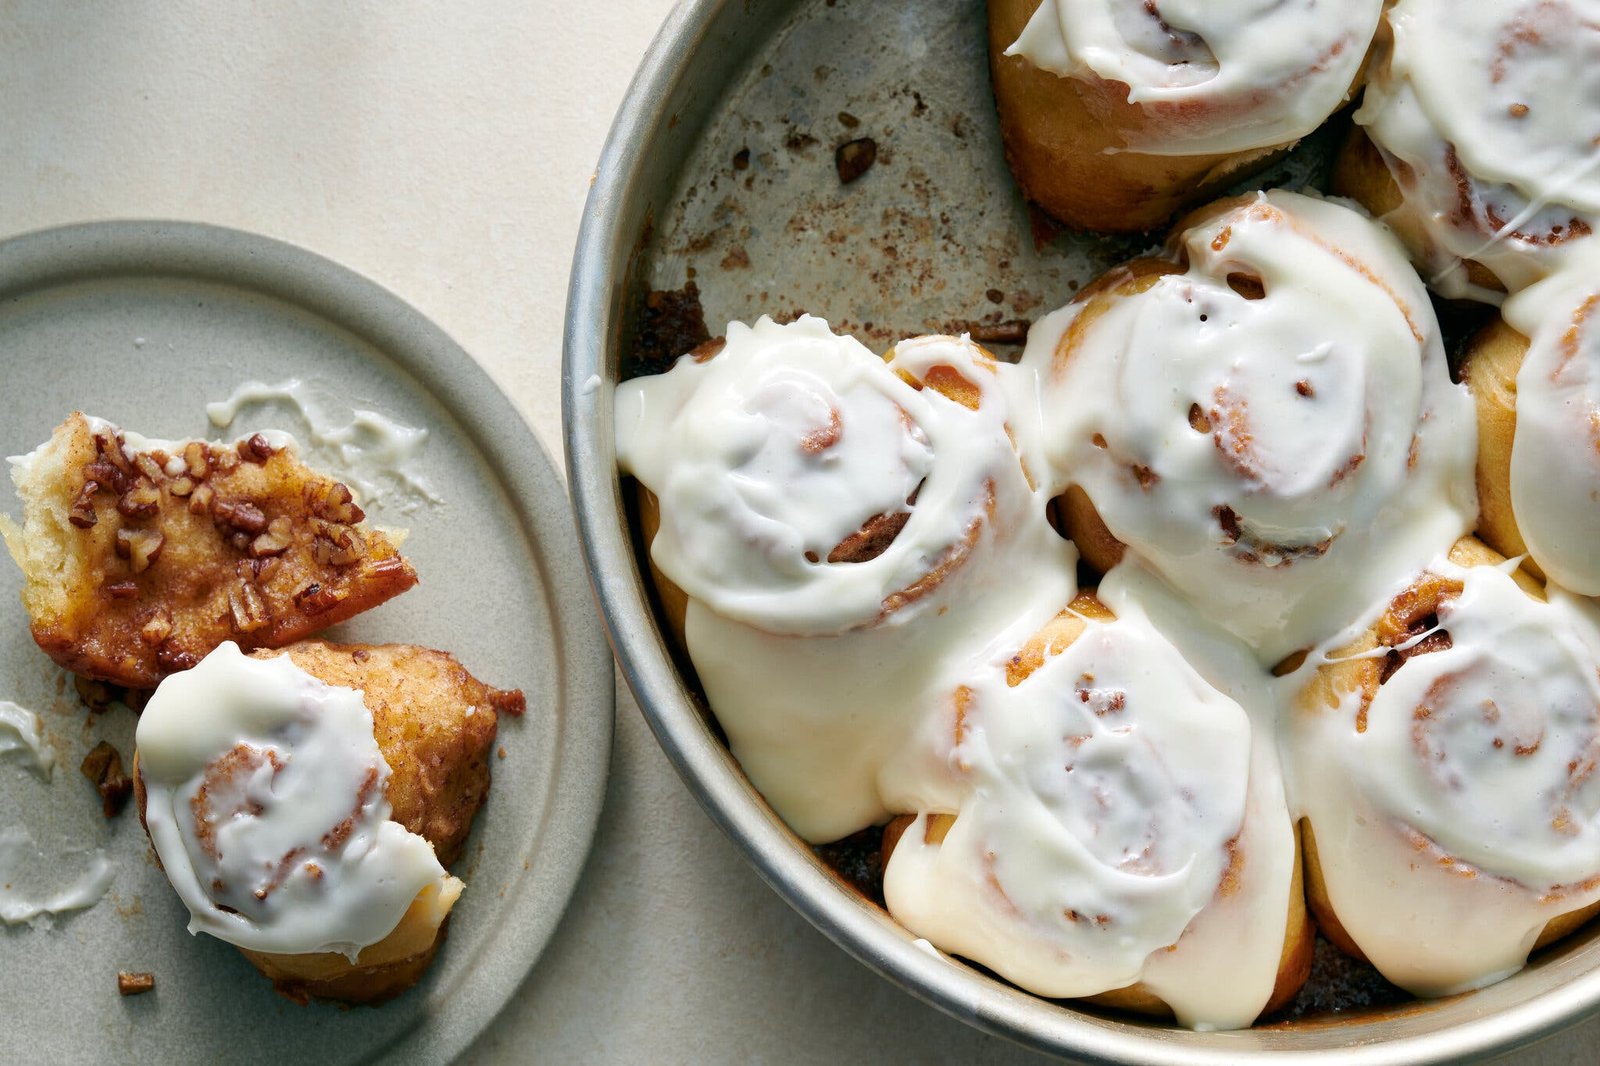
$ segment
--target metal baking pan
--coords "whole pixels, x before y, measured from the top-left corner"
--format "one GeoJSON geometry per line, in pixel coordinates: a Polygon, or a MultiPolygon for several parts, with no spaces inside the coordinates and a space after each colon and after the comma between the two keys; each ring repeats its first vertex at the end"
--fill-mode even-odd
{"type": "MultiPolygon", "coordinates": [[[[988,80],[982,0],[685,0],[672,12],[642,64],[606,145],[586,208],[573,271],[565,338],[564,405],[569,476],[593,584],[623,670],[664,750],[707,810],[773,888],[822,931],[869,967],[956,1018],[1034,1048],[1087,1061],[1185,1066],[1330,1060],[1352,1064],[1445,1063],[1502,1053],[1579,1021],[1600,1003],[1600,930],[1591,927],[1504,982],[1468,995],[1233,1032],[1200,1033],[1047,1001],[916,945],[914,937],[844,883],[778,819],[744,777],[669,649],[651,605],[614,460],[612,386],[646,362],[686,351],[697,307],[714,335],[730,320],[811,312],[881,350],[904,335],[965,328],[1002,345],[1023,323],[1067,301],[1078,287],[1149,241],[1062,238],[1041,241],[1004,163],[988,80]],[[835,160],[840,145],[869,138],[877,155],[871,168],[846,184],[835,160]]],[[[1327,149],[1314,143],[1268,180],[1291,183],[1314,177],[1327,149]]]]}

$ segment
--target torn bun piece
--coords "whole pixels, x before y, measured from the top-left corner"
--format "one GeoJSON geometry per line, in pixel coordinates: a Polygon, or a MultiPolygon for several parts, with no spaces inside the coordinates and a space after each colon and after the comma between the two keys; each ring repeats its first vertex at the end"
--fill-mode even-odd
{"type": "Polygon", "coordinates": [[[383,603],[416,584],[416,572],[397,550],[401,535],[373,529],[348,487],[303,465],[288,434],[258,433],[234,443],[153,440],[75,412],[35,452],[11,459],[11,476],[24,507],[21,525],[0,515],[0,534],[25,577],[22,595],[35,641],[57,664],[76,674],[136,689],[153,689],[164,676],[193,666],[226,640],[247,648],[284,646],[383,603]]]}

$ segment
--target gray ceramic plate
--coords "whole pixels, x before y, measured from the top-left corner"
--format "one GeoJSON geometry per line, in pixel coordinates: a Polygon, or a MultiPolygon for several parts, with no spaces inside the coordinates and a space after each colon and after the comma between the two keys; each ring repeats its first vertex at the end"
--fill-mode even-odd
{"type": "MultiPolygon", "coordinates": [[[[438,959],[419,986],[379,1009],[300,1008],[283,999],[228,945],[185,932],[186,914],[153,862],[133,810],[107,823],[77,765],[86,749],[103,736],[131,758],[134,716],[122,706],[91,719],[61,672],[34,647],[18,597],[20,573],[0,559],[0,696],[39,712],[60,760],[48,786],[12,766],[0,766],[0,822],[15,812],[65,870],[74,848],[103,846],[116,864],[115,883],[100,904],[41,928],[0,926],[0,1001],[6,1042],[0,1060],[21,1052],[31,1061],[444,1062],[459,1054],[509,999],[553,932],[584,862],[602,801],[613,717],[612,665],[588,600],[565,493],[553,464],[502,393],[448,336],[386,290],[304,250],[234,231],[174,223],[101,223],[25,235],[0,245],[0,456],[28,451],[75,407],[159,437],[218,436],[203,410],[245,380],[305,379],[329,390],[340,415],[362,407],[429,431],[419,468],[443,502],[413,509],[378,506],[373,519],[411,530],[405,548],[422,579],[417,589],[333,631],[335,638],[419,643],[452,651],[481,679],[527,693],[528,714],[501,724],[493,787],[457,872],[469,883],[438,959]],[[117,993],[117,970],[152,971],[155,992],[123,1000],[117,993]]],[[[290,408],[247,410],[230,433],[274,424],[301,433],[290,408]]]]}

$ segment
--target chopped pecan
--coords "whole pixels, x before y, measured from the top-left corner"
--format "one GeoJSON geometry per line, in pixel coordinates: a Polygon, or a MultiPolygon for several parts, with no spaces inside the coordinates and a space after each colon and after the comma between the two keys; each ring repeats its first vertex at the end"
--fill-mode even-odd
{"type": "Polygon", "coordinates": [[[68,521],[78,529],[87,529],[92,527],[99,521],[92,499],[100,487],[96,481],[89,480],[85,484],[69,510],[68,521]]]}
{"type": "Polygon", "coordinates": [[[133,972],[119,971],[117,977],[119,994],[123,996],[131,996],[138,995],[152,991],[155,986],[155,974],[147,972],[133,972]]]}
{"type": "Polygon", "coordinates": [[[247,563],[240,566],[238,571],[240,580],[228,588],[227,596],[234,629],[240,633],[249,633],[264,627],[269,621],[266,604],[251,577],[247,563]]]}
{"type": "Polygon", "coordinates": [[[249,559],[252,576],[258,582],[270,580],[273,575],[279,568],[281,561],[280,555],[249,559]]]}
{"type": "Polygon", "coordinates": [[[263,463],[275,454],[275,450],[264,435],[258,433],[238,442],[237,451],[240,458],[248,462],[257,463],[263,463]]]}
{"type": "Polygon", "coordinates": [[[160,490],[150,481],[140,480],[120,496],[117,503],[117,510],[125,517],[135,520],[145,520],[155,515],[159,509],[161,498],[160,490]]]}
{"type": "Polygon", "coordinates": [[[356,502],[348,487],[342,483],[335,482],[325,486],[320,486],[312,490],[313,498],[308,500],[313,512],[326,521],[343,524],[353,524],[363,521],[365,517],[364,511],[356,502]]]}
{"type": "Polygon", "coordinates": [[[115,551],[118,557],[129,560],[135,574],[142,573],[159,558],[165,542],[165,536],[157,530],[121,528],[116,532],[115,551]]]}
{"type": "Polygon", "coordinates": [[[137,583],[130,580],[117,582],[104,586],[104,593],[113,600],[125,600],[137,598],[140,590],[137,583]]]}
{"type": "Polygon", "coordinates": [[[217,469],[224,473],[231,472],[238,467],[240,460],[237,450],[223,448],[212,453],[211,461],[217,469]]]}
{"type": "Polygon", "coordinates": [[[167,487],[172,496],[180,498],[188,497],[194,490],[196,481],[187,475],[183,475],[173,480],[167,487]]]}
{"type": "Polygon", "coordinates": [[[214,491],[209,484],[203,482],[195,486],[189,498],[189,509],[192,514],[205,514],[211,509],[214,499],[214,491]]]}
{"type": "Polygon", "coordinates": [[[187,475],[197,480],[204,480],[209,470],[209,448],[204,442],[192,441],[185,445],[183,455],[187,475]]]}
{"type": "Polygon", "coordinates": [[[317,525],[317,533],[313,548],[314,557],[319,565],[347,566],[360,561],[366,550],[365,542],[361,535],[352,528],[339,526],[329,522],[322,522],[317,525]]]}
{"type": "Polygon", "coordinates": [[[293,526],[289,518],[281,516],[272,520],[268,525],[266,531],[255,537],[249,548],[251,554],[257,558],[280,555],[293,545],[293,526]]]}
{"type": "Polygon", "coordinates": [[[153,455],[146,453],[136,453],[134,461],[140,472],[153,484],[159,484],[164,478],[165,472],[162,466],[153,455]]]}
{"type": "Polygon", "coordinates": [[[122,810],[132,792],[132,783],[124,772],[120,754],[109,742],[102,740],[86,755],[80,766],[80,771],[95,787],[101,797],[103,813],[107,819],[112,818],[122,810]]]}
{"type": "Polygon", "coordinates": [[[140,631],[141,639],[149,646],[153,648],[158,647],[171,635],[173,628],[173,621],[170,613],[165,607],[158,607],[152,616],[145,622],[140,631]]]}
{"type": "Polygon", "coordinates": [[[520,689],[513,690],[494,690],[489,699],[490,706],[499,714],[514,717],[520,717],[526,712],[526,698],[520,689]]]}
{"type": "Polygon", "coordinates": [[[161,670],[165,673],[173,673],[191,669],[199,663],[199,656],[194,653],[164,645],[156,650],[156,661],[161,670]]]}
{"type": "Polygon", "coordinates": [[[125,452],[121,435],[108,431],[103,431],[95,435],[100,456],[123,474],[132,477],[134,472],[125,452]]]}
{"type": "Polygon", "coordinates": [[[217,499],[212,506],[213,521],[220,527],[230,532],[247,533],[253,535],[263,532],[268,526],[268,521],[265,515],[257,505],[248,501],[217,499]]]}
{"type": "Polygon", "coordinates": [[[330,610],[346,597],[347,592],[329,588],[315,581],[295,593],[294,600],[297,607],[306,615],[313,616],[330,610]]]}

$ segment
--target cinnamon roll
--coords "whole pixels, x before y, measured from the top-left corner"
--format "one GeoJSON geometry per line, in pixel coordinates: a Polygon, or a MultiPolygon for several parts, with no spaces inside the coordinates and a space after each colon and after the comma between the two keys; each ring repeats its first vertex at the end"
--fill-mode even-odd
{"type": "Polygon", "coordinates": [[[1446,995],[1486,985],[1520,969],[1532,949],[1567,933],[1596,909],[1600,888],[1600,609],[1554,588],[1547,595],[1479,542],[1466,538],[1390,602],[1379,619],[1355,640],[1328,655],[1298,698],[1290,738],[1299,757],[1294,769],[1308,862],[1308,892],[1319,926],[1333,943],[1370,960],[1389,980],[1420,996],[1446,995]]]}
{"type": "Polygon", "coordinates": [[[651,560],[665,594],[683,605],[683,639],[713,709],[749,779],[797,832],[814,842],[836,839],[886,818],[877,778],[916,719],[932,673],[1012,624],[1037,624],[1072,594],[1074,555],[1044,520],[1045,500],[1028,465],[1002,377],[1016,372],[965,338],[927,337],[902,342],[884,360],[809,315],[792,324],[729,325],[725,346],[682,358],[667,374],[625,382],[617,392],[618,461],[658,500],[659,529],[648,530],[651,560]]]}
{"type": "Polygon", "coordinates": [[[1401,0],[1387,13],[1388,41],[1376,60],[1356,122],[1366,131],[1355,135],[1336,169],[1335,189],[1357,198],[1390,223],[1411,249],[1431,284],[1448,296],[1496,300],[1556,271],[1600,223],[1600,3],[1595,0],[1521,0],[1511,3],[1456,3],[1449,0],[1401,0]]]}
{"type": "Polygon", "coordinates": [[[1291,999],[1308,973],[1312,935],[1298,881],[1295,836],[1277,777],[1271,730],[1257,731],[1243,706],[1207,682],[1138,609],[1127,603],[1114,612],[1085,593],[1013,653],[978,667],[948,696],[938,722],[945,740],[943,781],[925,786],[918,815],[896,819],[886,836],[885,899],[896,920],[941,949],[981,963],[1030,991],[1052,998],[1091,998],[1103,1005],[1171,1015],[1193,1028],[1241,1027],[1291,999]]]}
{"type": "Polygon", "coordinates": [[[1482,507],[1478,535],[1506,557],[1529,555],[1528,568],[1574,592],[1600,597],[1600,259],[1588,268],[1564,273],[1534,286],[1506,302],[1503,316],[1473,339],[1461,371],[1477,406],[1479,422],[1478,486],[1482,507]]]}
{"type": "Polygon", "coordinates": [[[190,933],[203,932],[234,945],[289,998],[371,1002],[387,999],[415,983],[434,956],[447,918],[464,886],[442,866],[457,856],[489,783],[487,752],[495,736],[497,710],[519,708],[522,694],[489,689],[442,652],[401,646],[339,646],[310,642],[280,653],[245,655],[230,641],[193,668],[163,681],[140,716],[133,774],[140,813],[162,867],[190,914],[190,933]]]}
{"type": "Polygon", "coordinates": [[[1062,492],[1067,530],[1090,563],[1105,571],[1129,552],[1215,616],[1270,663],[1328,636],[1473,526],[1476,510],[1473,477],[1474,437],[1470,397],[1450,380],[1434,312],[1401,247],[1382,228],[1340,203],[1273,191],[1220,202],[1186,220],[1171,241],[1167,258],[1138,261],[1110,273],[1032,331],[1022,365],[1038,376],[1052,492],[1062,492]]]}
{"type": "Polygon", "coordinates": [[[25,507],[21,526],[0,514],[0,534],[26,578],[22,594],[36,643],[60,666],[81,675],[138,689],[151,689],[166,675],[189,668],[225,640],[247,648],[284,646],[384,602],[416,585],[416,572],[397,550],[401,535],[373,529],[347,486],[305,467],[287,433],[256,434],[235,443],[154,440],[75,412],[35,452],[11,459],[11,475],[25,507]]]}
{"type": "Polygon", "coordinates": [[[1356,0],[1332,5],[1300,0],[989,0],[989,40],[992,74],[1008,161],[1027,197],[1070,226],[1103,231],[1138,231],[1164,224],[1180,207],[1203,200],[1314,130],[1350,96],[1379,20],[1382,0],[1356,0]]]}

